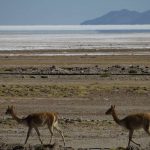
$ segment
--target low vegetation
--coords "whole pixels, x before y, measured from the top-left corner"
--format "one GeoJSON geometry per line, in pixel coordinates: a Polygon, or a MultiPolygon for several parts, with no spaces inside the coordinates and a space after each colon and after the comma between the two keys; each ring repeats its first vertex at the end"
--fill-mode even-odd
{"type": "Polygon", "coordinates": [[[22,85],[16,84],[10,84],[6,85],[2,84],[0,86],[0,96],[3,97],[85,97],[91,95],[99,95],[100,93],[109,92],[123,92],[135,94],[148,94],[150,91],[150,87],[136,86],[117,85],[104,85],[106,86],[96,83],[98,84],[73,84],[59,84],[43,85],[39,85],[21,84],[22,85]]]}

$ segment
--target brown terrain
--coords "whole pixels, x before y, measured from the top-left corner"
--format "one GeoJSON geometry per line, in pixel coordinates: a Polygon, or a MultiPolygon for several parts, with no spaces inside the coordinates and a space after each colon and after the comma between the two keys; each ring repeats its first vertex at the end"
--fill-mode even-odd
{"type": "MultiPolygon", "coordinates": [[[[128,141],[128,131],[116,124],[111,116],[104,115],[106,111],[110,106],[111,104],[116,105],[116,110],[119,118],[122,118],[130,114],[141,112],[150,112],[150,56],[133,56],[135,55],[127,56],[24,56],[11,56],[0,56],[0,149],[4,150],[7,149],[13,150],[30,149],[42,150],[53,149],[109,149],[113,150],[126,148],[128,141]],[[53,111],[59,113],[60,122],[60,126],[63,130],[66,142],[66,148],[63,147],[63,142],[59,134],[55,131],[53,143],[55,143],[54,148],[50,148],[51,145],[45,145],[49,144],[50,136],[49,130],[45,127],[39,128],[44,145],[45,146],[41,146],[35,131],[33,130],[32,134],[29,139],[27,145],[23,148],[27,132],[27,127],[19,124],[10,117],[4,114],[8,106],[9,105],[14,105],[17,116],[24,117],[31,113],[40,112],[49,112],[53,111]]],[[[141,144],[140,148],[133,144],[132,145],[131,149],[136,149],[145,150],[150,149],[150,136],[141,129],[134,132],[133,140],[141,144]]]]}

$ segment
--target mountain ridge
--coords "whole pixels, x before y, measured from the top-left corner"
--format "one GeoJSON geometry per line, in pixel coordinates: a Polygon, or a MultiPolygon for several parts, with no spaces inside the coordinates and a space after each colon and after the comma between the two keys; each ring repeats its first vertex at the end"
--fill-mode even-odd
{"type": "Polygon", "coordinates": [[[123,9],[118,11],[111,11],[106,14],[105,14],[100,17],[96,17],[98,18],[88,20],[81,23],[81,25],[106,25],[104,24],[108,25],[112,25],[110,24],[114,25],[116,24],[117,25],[128,24],[126,25],[132,24],[130,25],[135,24],[150,24],[150,10],[142,12],[134,11],[126,9],[123,9]]]}

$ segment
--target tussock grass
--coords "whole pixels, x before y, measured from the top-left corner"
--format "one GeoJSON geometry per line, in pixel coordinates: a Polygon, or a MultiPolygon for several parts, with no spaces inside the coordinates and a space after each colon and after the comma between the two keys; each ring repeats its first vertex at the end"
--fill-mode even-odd
{"type": "Polygon", "coordinates": [[[99,95],[100,93],[109,92],[125,92],[135,94],[148,94],[150,91],[150,87],[148,86],[137,86],[117,85],[110,84],[106,85],[102,85],[98,83],[94,83],[96,84],[59,84],[43,85],[25,84],[11,84],[3,85],[5,84],[0,84],[0,96],[3,97],[87,97],[90,95],[99,95]]]}

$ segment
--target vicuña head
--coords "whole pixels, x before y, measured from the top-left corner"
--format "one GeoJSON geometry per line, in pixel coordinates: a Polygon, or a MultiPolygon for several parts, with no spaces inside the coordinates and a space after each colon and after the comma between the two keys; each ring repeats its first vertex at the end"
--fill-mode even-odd
{"type": "Polygon", "coordinates": [[[111,105],[111,107],[104,113],[107,115],[112,115],[113,112],[115,108],[115,105],[111,105]]]}
{"type": "Polygon", "coordinates": [[[13,118],[14,119],[19,123],[22,123],[23,121],[24,120],[19,118],[15,115],[14,111],[14,107],[12,106],[8,106],[8,107],[5,113],[7,115],[11,115],[13,118]]]}
{"type": "Polygon", "coordinates": [[[137,145],[139,146],[141,145],[137,143],[132,140],[132,137],[134,130],[142,128],[146,131],[145,132],[149,134],[150,135],[149,129],[150,119],[150,113],[142,113],[132,114],[127,116],[122,119],[119,119],[116,113],[115,109],[115,105],[111,105],[111,107],[107,110],[105,114],[108,115],[112,115],[113,118],[115,122],[119,125],[125,127],[128,131],[129,129],[129,136],[128,147],[130,146],[130,142],[132,142],[137,145]]]}
{"type": "Polygon", "coordinates": [[[56,129],[60,134],[63,140],[64,144],[65,147],[65,141],[63,133],[59,127],[58,124],[58,118],[57,113],[53,112],[49,112],[33,113],[31,114],[26,117],[22,118],[17,117],[15,113],[14,112],[14,107],[12,106],[8,106],[8,107],[5,114],[10,115],[11,115],[13,119],[14,119],[19,123],[26,125],[28,128],[28,132],[26,137],[25,144],[26,144],[32,130],[34,128],[37,133],[39,139],[42,145],[43,143],[41,139],[40,134],[40,133],[38,129],[39,126],[42,126],[47,125],[49,130],[51,134],[50,143],[51,143],[53,135],[53,130],[56,129]]]}

